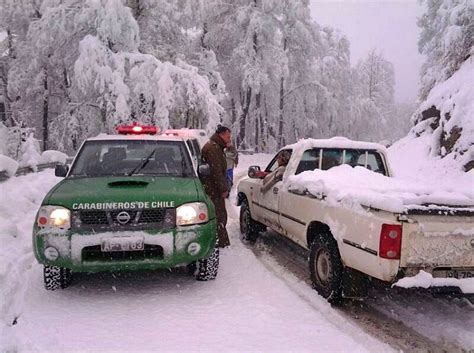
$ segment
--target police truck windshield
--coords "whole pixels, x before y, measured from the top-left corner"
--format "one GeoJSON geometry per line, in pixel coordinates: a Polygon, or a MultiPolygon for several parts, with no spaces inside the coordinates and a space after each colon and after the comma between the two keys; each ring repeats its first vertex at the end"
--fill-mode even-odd
{"type": "Polygon", "coordinates": [[[107,140],[105,141],[86,141],[79,152],[68,176],[73,177],[125,176],[138,175],[173,176],[180,176],[185,177],[194,176],[194,173],[191,160],[185,146],[184,142],[178,141],[136,140],[107,140]]]}

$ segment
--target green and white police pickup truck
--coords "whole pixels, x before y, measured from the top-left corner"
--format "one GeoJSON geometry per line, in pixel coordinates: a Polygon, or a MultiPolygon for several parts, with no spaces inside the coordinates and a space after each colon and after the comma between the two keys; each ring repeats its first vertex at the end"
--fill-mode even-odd
{"type": "MultiPolygon", "coordinates": [[[[101,135],[86,140],[79,150],[70,168],[63,165],[56,166],[56,176],[66,177],[50,190],[44,199],[38,212],[33,231],[34,254],[39,263],[44,265],[44,281],[46,289],[52,290],[66,287],[70,284],[72,272],[90,272],[170,268],[187,265],[198,280],[210,280],[216,278],[219,262],[219,252],[216,246],[216,222],[214,206],[204,192],[193,163],[193,155],[182,137],[157,135],[155,127],[133,126],[119,126],[117,135],[101,135]]],[[[209,172],[208,166],[200,165],[199,172],[204,174],[209,172]]]]}

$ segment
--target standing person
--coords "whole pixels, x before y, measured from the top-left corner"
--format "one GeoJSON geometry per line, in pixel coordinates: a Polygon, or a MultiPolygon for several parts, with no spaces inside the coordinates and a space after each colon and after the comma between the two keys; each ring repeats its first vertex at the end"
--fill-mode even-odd
{"type": "Polygon", "coordinates": [[[202,161],[210,166],[211,171],[210,175],[202,178],[204,190],[214,203],[218,225],[217,229],[218,233],[218,246],[222,248],[229,246],[230,243],[226,228],[227,218],[227,214],[225,206],[225,199],[229,193],[229,188],[226,175],[227,168],[226,163],[226,158],[224,152],[224,148],[231,143],[231,134],[230,129],[219,124],[215,133],[211,137],[209,141],[203,146],[201,155],[202,161]]]}
{"type": "Polygon", "coordinates": [[[238,152],[234,144],[230,143],[225,149],[225,153],[227,166],[227,179],[229,186],[229,192],[232,187],[233,185],[233,174],[234,168],[236,168],[238,164],[238,152]]]}

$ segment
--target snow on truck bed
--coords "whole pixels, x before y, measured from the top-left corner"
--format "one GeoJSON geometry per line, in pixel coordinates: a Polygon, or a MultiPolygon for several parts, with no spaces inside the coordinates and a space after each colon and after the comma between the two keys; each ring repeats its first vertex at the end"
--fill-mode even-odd
{"type": "MultiPolygon", "coordinates": [[[[469,211],[474,211],[474,189],[464,184],[441,185],[430,183],[423,183],[418,180],[393,177],[388,177],[359,166],[354,167],[344,164],[325,171],[321,170],[307,171],[297,175],[290,176],[286,183],[289,191],[300,193],[307,193],[319,198],[325,196],[325,200],[331,205],[339,205],[356,209],[364,206],[396,213],[403,213],[414,208],[423,208],[423,210],[439,210],[441,205],[467,207],[469,211]]],[[[470,174],[471,178],[474,186],[474,174],[470,174]]]]}

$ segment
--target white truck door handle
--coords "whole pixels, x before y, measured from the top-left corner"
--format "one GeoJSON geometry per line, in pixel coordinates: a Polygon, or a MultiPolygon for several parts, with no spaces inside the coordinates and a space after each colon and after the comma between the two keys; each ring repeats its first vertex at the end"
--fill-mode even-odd
{"type": "Polygon", "coordinates": [[[278,194],[279,190],[277,187],[274,187],[273,189],[273,193],[276,194],[278,194]]]}

